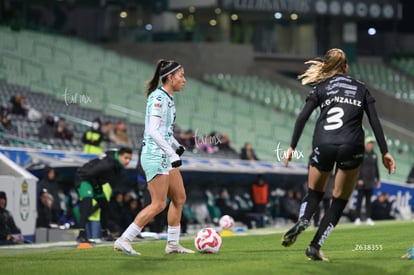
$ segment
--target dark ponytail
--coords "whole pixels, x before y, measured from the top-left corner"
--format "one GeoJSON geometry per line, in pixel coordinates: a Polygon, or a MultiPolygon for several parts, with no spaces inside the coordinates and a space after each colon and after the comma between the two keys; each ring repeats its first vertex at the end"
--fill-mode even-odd
{"type": "Polygon", "coordinates": [[[146,82],[146,96],[149,97],[149,96],[157,87],[159,83],[160,72],[160,68],[165,65],[166,61],[167,60],[162,59],[158,61],[157,65],[156,70],[152,79],[146,82]]]}
{"type": "Polygon", "coordinates": [[[157,65],[156,70],[152,79],[146,83],[146,95],[148,98],[150,94],[156,89],[159,84],[159,80],[161,77],[161,83],[165,83],[169,74],[174,74],[177,69],[181,67],[181,65],[176,62],[171,60],[169,61],[162,59],[158,61],[157,65]]]}

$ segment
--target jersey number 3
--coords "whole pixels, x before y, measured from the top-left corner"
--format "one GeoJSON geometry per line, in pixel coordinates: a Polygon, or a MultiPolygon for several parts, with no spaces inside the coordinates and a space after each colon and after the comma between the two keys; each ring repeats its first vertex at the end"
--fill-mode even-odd
{"type": "Polygon", "coordinates": [[[329,130],[334,130],[340,128],[343,124],[342,117],[344,116],[344,112],[342,108],[338,107],[334,107],[328,111],[326,120],[327,124],[325,126],[324,124],[324,129],[328,131],[329,130]]]}

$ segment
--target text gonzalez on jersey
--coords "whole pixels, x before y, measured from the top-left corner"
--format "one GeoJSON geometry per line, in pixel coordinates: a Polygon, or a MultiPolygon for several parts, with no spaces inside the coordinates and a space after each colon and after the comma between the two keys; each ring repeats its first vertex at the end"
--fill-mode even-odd
{"type": "Polygon", "coordinates": [[[333,89],[337,88],[341,88],[345,89],[344,93],[346,97],[339,96],[335,96],[332,98],[326,99],[320,106],[320,108],[323,108],[329,105],[334,102],[354,105],[358,107],[362,107],[362,102],[359,100],[353,99],[348,97],[355,97],[357,86],[344,83],[338,81],[352,81],[348,78],[344,77],[338,77],[332,81],[331,80],[328,86],[327,84],[326,90],[329,91],[325,94],[329,95],[333,95],[339,92],[339,89],[333,90],[333,89]]]}

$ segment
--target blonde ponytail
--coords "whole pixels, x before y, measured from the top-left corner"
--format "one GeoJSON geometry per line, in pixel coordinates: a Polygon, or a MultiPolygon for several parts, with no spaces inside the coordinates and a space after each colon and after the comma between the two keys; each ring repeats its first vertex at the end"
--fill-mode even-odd
{"type": "Polygon", "coordinates": [[[335,48],[328,50],[323,60],[318,59],[306,61],[305,64],[310,64],[309,68],[302,74],[297,77],[300,79],[302,85],[308,85],[306,84],[314,85],[318,84],[335,75],[336,74],[344,74],[347,63],[347,59],[345,53],[340,49],[335,48]]]}

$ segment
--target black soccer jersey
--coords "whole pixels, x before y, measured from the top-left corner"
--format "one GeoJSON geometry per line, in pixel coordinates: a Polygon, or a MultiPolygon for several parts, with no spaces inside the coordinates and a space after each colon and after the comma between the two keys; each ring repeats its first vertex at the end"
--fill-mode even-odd
{"type": "Polygon", "coordinates": [[[295,148],[307,120],[315,108],[320,107],[320,115],[316,123],[313,136],[313,146],[324,144],[347,144],[364,145],[364,132],[362,128],[362,120],[364,111],[366,112],[382,153],[388,152],[381,125],[380,125],[374,104],[375,99],[373,98],[364,84],[348,76],[342,75],[336,75],[316,85],[306,98],[306,103],[296,122],[294,132],[292,137],[291,146],[295,148]]]}

